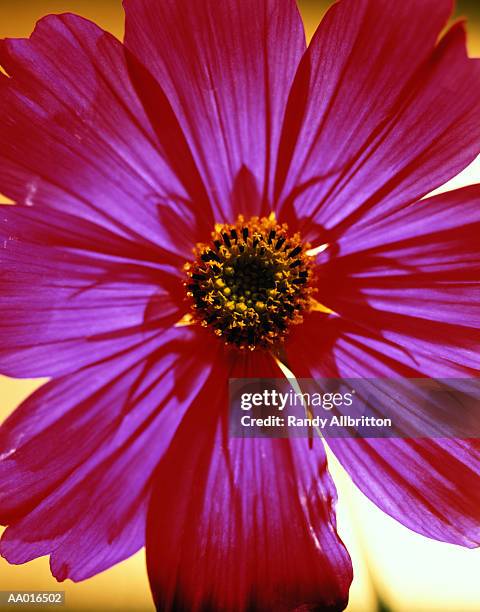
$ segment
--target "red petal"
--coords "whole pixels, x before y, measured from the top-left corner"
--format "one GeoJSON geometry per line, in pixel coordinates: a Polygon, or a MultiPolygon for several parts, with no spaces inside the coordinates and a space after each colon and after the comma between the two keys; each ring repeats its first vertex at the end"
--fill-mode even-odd
{"type": "MultiPolygon", "coordinates": [[[[438,540],[473,547],[480,544],[480,446],[478,440],[432,439],[361,439],[327,438],[329,445],[359,488],[381,509],[412,530],[438,540]]],[[[462,353],[448,347],[447,356],[443,357],[440,351],[430,348],[430,352],[420,352],[415,340],[408,339],[405,349],[381,337],[382,332],[368,334],[360,327],[340,319],[325,319],[318,315],[310,318],[302,332],[291,338],[289,349],[289,365],[298,377],[313,378],[331,377],[368,379],[378,377],[393,379],[429,375],[433,377],[457,377],[462,375],[460,367],[448,360],[448,355],[456,361],[462,353]]],[[[399,384],[395,401],[404,415],[407,406],[413,422],[432,418],[432,411],[422,411],[422,402],[407,394],[403,395],[399,384]]],[[[371,326],[379,317],[372,313],[371,326]]],[[[430,330],[431,324],[424,321],[423,327],[430,330]]],[[[455,332],[450,342],[455,343],[455,332]]]]}
{"type": "Polygon", "coordinates": [[[39,556],[50,554],[52,571],[59,580],[70,578],[77,581],[87,578],[126,558],[144,545],[146,515],[152,475],[159,460],[168,446],[179,423],[208,376],[217,346],[185,329],[177,329],[162,334],[109,361],[48,383],[24,402],[0,428],[0,486],[1,522],[9,525],[2,538],[1,552],[11,563],[23,563],[39,556]],[[183,381],[180,389],[178,377],[183,381]]]}
{"type": "MultiPolygon", "coordinates": [[[[324,450],[318,439],[310,450],[306,440],[254,439],[229,439],[225,430],[226,389],[227,367],[219,367],[187,415],[156,475],[156,485],[150,508],[147,530],[147,559],[150,579],[157,606],[163,610],[233,610],[256,609],[289,610],[303,605],[322,610],[342,610],[346,604],[352,576],[349,558],[336,533],[334,511],[336,493],[327,471],[324,450]]],[[[278,376],[271,366],[262,362],[262,356],[254,355],[234,375],[278,376]]]]}
{"type": "Polygon", "coordinates": [[[184,131],[215,207],[218,221],[230,220],[243,211],[236,208],[232,193],[238,175],[245,167],[257,182],[256,189],[263,196],[270,196],[279,138],[287,97],[298,63],[306,47],[302,21],[293,0],[197,0],[190,2],[171,0],[125,0],[126,20],[126,45],[152,72],[167,95],[184,131]]]}
{"type": "Polygon", "coordinates": [[[173,260],[162,249],[153,245],[140,245],[72,215],[43,207],[3,206],[0,211],[0,305],[3,316],[0,321],[0,371],[13,376],[26,377],[61,375],[110,357],[137,345],[176,323],[183,315],[183,289],[180,279],[154,262],[173,260]]]}
{"type": "Polygon", "coordinates": [[[352,331],[377,340],[377,346],[383,343],[389,356],[395,348],[396,358],[424,375],[435,377],[473,375],[480,369],[478,349],[480,342],[480,260],[478,242],[480,227],[480,186],[473,186],[418,202],[375,223],[363,223],[340,239],[335,254],[323,253],[319,271],[317,299],[326,304],[350,324],[352,331]]]}
{"type": "Polygon", "coordinates": [[[188,256],[192,249],[171,240],[171,236],[163,228],[157,214],[168,203],[177,224],[193,244],[210,231],[213,224],[208,202],[184,138],[165,96],[156,83],[116,39],[85,19],[72,15],[48,16],[40,21],[30,39],[8,39],[0,42],[0,62],[12,78],[0,78],[0,112],[7,119],[0,124],[0,190],[16,202],[30,206],[54,207],[92,221],[113,232],[138,241],[160,244],[169,250],[188,256]],[[151,108],[153,98],[156,105],[154,114],[151,108]],[[141,101],[135,88],[142,91],[141,101]]]}
{"type": "Polygon", "coordinates": [[[433,539],[473,548],[480,546],[480,446],[478,440],[430,439],[330,439],[329,444],[332,450],[350,475],[354,483],[381,509],[410,529],[433,539]]]}
{"type": "Polygon", "coordinates": [[[380,0],[340,1],[333,6],[320,26],[304,58],[293,87],[280,158],[277,192],[282,199],[285,212],[293,207],[302,220],[304,234],[316,242],[322,227],[332,230],[335,236],[359,221],[376,219],[390,211],[418,199],[445,182],[469,164],[480,151],[480,62],[467,57],[462,23],[455,25],[435,47],[435,43],[452,7],[450,0],[408,0],[393,3],[380,0]]]}

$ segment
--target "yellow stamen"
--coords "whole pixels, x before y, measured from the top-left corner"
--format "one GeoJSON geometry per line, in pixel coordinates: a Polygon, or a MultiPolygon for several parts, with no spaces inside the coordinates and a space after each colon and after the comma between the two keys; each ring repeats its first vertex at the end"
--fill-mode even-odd
{"type": "Polygon", "coordinates": [[[190,326],[195,324],[195,321],[193,317],[190,313],[186,313],[174,326],[175,327],[183,327],[190,326]]]}
{"type": "Polygon", "coordinates": [[[306,255],[310,257],[315,257],[319,254],[323,252],[330,247],[330,243],[326,243],[324,244],[319,246],[308,250],[306,251],[306,255]]]}
{"type": "Polygon", "coordinates": [[[322,304],[313,298],[311,298],[310,303],[310,308],[312,312],[320,312],[326,314],[337,316],[339,316],[339,314],[328,307],[322,304]]]}
{"type": "Polygon", "coordinates": [[[1,193],[0,194],[0,205],[14,205],[15,203],[14,201],[8,198],[1,193]]]}
{"type": "MultiPolygon", "coordinates": [[[[303,395],[303,393],[299,383],[297,379],[293,373],[284,362],[279,359],[279,357],[272,353],[272,355],[277,365],[287,379],[290,385],[294,391],[297,395],[303,395]]],[[[305,411],[306,417],[310,419],[315,418],[309,406],[305,405],[305,411]]],[[[322,433],[318,426],[314,426],[313,428],[321,439],[323,437],[322,433]]]]}

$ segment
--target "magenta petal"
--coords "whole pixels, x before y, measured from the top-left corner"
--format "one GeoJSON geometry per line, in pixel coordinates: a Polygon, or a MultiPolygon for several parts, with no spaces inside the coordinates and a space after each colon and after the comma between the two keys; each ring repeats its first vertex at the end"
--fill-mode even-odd
{"type": "Polygon", "coordinates": [[[457,24],[434,46],[451,10],[451,0],[408,0],[393,3],[376,0],[343,0],[332,7],[319,28],[303,60],[294,84],[281,149],[277,191],[286,211],[293,207],[302,221],[304,233],[313,241],[319,239],[319,226],[332,230],[335,236],[359,221],[371,221],[394,209],[418,199],[445,182],[469,164],[480,151],[480,106],[477,99],[480,86],[480,61],[468,59],[465,47],[465,35],[462,24],[457,24]]]}
{"type": "MultiPolygon", "coordinates": [[[[433,439],[354,439],[328,438],[328,444],[359,488],[381,509],[412,530],[438,540],[472,547],[480,545],[480,446],[477,440],[433,439]]],[[[368,335],[358,327],[354,328],[340,319],[322,320],[318,317],[313,317],[304,331],[305,335],[292,338],[289,348],[289,365],[299,377],[387,378],[418,377],[429,375],[435,377],[453,377],[465,375],[457,364],[449,362],[440,352],[430,347],[430,354],[420,352],[414,340],[409,340],[409,351],[378,336],[368,335]]],[[[407,409],[413,421],[432,417],[432,411],[425,414],[413,395],[404,393],[399,384],[397,396],[392,400],[404,416],[407,409]]],[[[460,350],[456,355],[449,347],[449,352],[457,360],[460,350]]]]}
{"type": "Polygon", "coordinates": [[[179,278],[164,270],[157,261],[168,260],[167,254],[160,247],[140,245],[115,235],[89,222],[55,210],[38,207],[2,206],[0,210],[0,306],[2,313],[0,324],[0,371],[11,376],[26,377],[61,375],[128,349],[157,335],[159,331],[175,324],[183,315],[183,287],[179,278]]]}
{"type": "Polygon", "coordinates": [[[480,368],[478,348],[480,344],[480,261],[478,249],[478,238],[480,231],[480,186],[472,186],[417,202],[375,223],[363,223],[346,233],[338,242],[336,256],[329,259],[327,252],[320,268],[318,299],[338,313],[343,321],[350,323],[352,332],[372,338],[371,347],[427,376],[455,376],[474,375],[480,368]]]}
{"type": "Polygon", "coordinates": [[[116,39],[85,19],[73,15],[48,16],[40,21],[30,39],[8,39],[0,42],[0,62],[11,78],[0,75],[0,112],[7,119],[0,124],[0,184],[3,193],[17,202],[29,206],[53,207],[90,220],[115,233],[142,243],[155,243],[184,256],[190,254],[190,249],[171,241],[158,216],[158,211],[168,204],[176,224],[193,243],[211,229],[211,213],[183,135],[163,93],[156,83],[116,39]],[[137,95],[136,86],[141,86],[143,99],[156,98],[159,112],[153,118],[137,95]]]}
{"type": "MultiPolygon", "coordinates": [[[[319,439],[309,448],[308,440],[228,439],[225,418],[227,368],[219,367],[190,409],[159,467],[147,525],[147,561],[151,585],[158,608],[164,610],[291,610],[303,606],[307,609],[340,610],[346,606],[352,573],[349,557],[336,533],[334,508],[336,497],[334,486],[327,470],[325,452],[319,439]]],[[[259,361],[263,358],[256,354],[245,362],[241,376],[254,372],[256,376],[277,376],[279,372],[259,361]]]]}
{"type": "MultiPolygon", "coordinates": [[[[478,240],[480,225],[480,186],[473,186],[417,202],[375,223],[361,224],[339,241],[337,256],[330,260],[326,254],[319,283],[319,298],[341,315],[336,318],[310,317],[303,330],[292,337],[289,348],[289,363],[298,376],[385,377],[460,377],[477,375],[480,364],[478,356],[480,310],[478,240]]],[[[359,440],[329,439],[330,446],[361,490],[383,510],[411,529],[434,539],[474,547],[480,543],[480,496],[480,447],[477,440],[399,440],[359,440]]],[[[417,416],[422,416],[420,403],[401,397],[402,402],[417,416]]]]}
{"type": "Polygon", "coordinates": [[[23,563],[36,557],[50,554],[53,574],[59,579],[82,580],[103,570],[133,553],[144,544],[145,520],[152,474],[181,420],[204,383],[211,367],[199,359],[205,355],[207,364],[211,361],[210,347],[186,330],[174,330],[144,344],[128,354],[49,383],[34,394],[7,420],[0,430],[0,497],[2,522],[9,525],[2,538],[1,553],[12,563],[23,563]],[[180,390],[178,376],[184,381],[180,390]]]}
{"type": "Polygon", "coordinates": [[[256,190],[266,197],[270,196],[282,122],[289,90],[299,61],[305,49],[305,39],[302,21],[294,0],[222,0],[197,0],[193,2],[179,2],[175,0],[124,0],[126,15],[126,45],[152,72],[167,95],[188,141],[215,208],[217,221],[230,220],[240,212],[230,203],[236,178],[244,166],[256,180],[256,190]]]}
{"type": "Polygon", "coordinates": [[[414,531],[434,539],[473,548],[480,545],[480,446],[477,440],[456,440],[452,439],[418,440],[391,439],[387,440],[364,440],[330,439],[329,445],[357,486],[381,509],[414,531]]]}

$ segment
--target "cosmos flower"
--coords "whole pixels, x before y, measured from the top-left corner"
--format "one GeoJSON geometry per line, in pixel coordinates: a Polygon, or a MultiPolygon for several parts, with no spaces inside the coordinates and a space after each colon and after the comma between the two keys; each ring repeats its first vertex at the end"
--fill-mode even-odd
{"type": "MultiPolygon", "coordinates": [[[[320,439],[231,439],[226,426],[228,377],[280,377],[287,367],[296,377],[460,377],[476,375],[479,367],[480,185],[424,198],[468,165],[480,151],[480,64],[466,55],[463,23],[444,30],[452,8],[450,0],[341,0],[329,10],[307,50],[301,18],[292,0],[125,0],[126,32],[124,44],[85,19],[69,14],[41,19],[30,39],[1,41],[0,190],[16,204],[0,209],[0,372],[9,376],[51,378],[10,416],[0,430],[0,519],[7,527],[0,544],[3,557],[17,564],[48,554],[55,578],[81,581],[125,559],[146,544],[148,572],[156,604],[162,610],[344,609],[353,569],[335,528],[336,495],[320,439]]],[[[437,540],[473,547],[480,543],[479,443],[469,440],[335,439],[330,446],[355,483],[375,504],[409,528],[437,540]]]]}

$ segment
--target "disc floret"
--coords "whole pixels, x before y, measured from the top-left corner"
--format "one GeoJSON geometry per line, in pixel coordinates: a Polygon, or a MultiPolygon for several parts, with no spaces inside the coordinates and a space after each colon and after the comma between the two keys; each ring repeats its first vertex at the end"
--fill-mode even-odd
{"type": "Polygon", "coordinates": [[[312,258],[306,254],[311,245],[302,243],[299,233],[289,236],[287,224],[278,224],[273,214],[268,217],[254,217],[247,221],[240,215],[235,224],[216,224],[210,244],[199,243],[194,249],[195,261],[185,265],[187,295],[191,299],[193,319],[210,328],[228,344],[233,344],[240,348],[270,348],[284,338],[290,326],[300,323],[303,319],[302,315],[310,309],[312,290],[312,258]]]}

